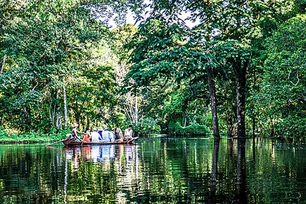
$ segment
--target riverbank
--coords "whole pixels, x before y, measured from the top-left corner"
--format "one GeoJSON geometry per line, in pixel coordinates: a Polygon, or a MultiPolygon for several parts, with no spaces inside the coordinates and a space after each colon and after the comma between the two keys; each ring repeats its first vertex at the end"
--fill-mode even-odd
{"type": "Polygon", "coordinates": [[[67,133],[70,131],[65,130],[55,133],[49,133],[45,134],[34,132],[29,132],[22,134],[14,134],[16,133],[11,134],[7,133],[3,128],[0,128],[0,144],[18,144],[47,143],[57,141],[65,138],[67,133]]]}

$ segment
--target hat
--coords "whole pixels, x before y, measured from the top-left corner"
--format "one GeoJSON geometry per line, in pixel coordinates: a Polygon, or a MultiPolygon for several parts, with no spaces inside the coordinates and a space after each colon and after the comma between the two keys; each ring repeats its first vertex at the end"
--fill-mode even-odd
{"type": "Polygon", "coordinates": [[[77,123],[73,123],[72,126],[73,127],[78,127],[78,124],[77,123]]]}

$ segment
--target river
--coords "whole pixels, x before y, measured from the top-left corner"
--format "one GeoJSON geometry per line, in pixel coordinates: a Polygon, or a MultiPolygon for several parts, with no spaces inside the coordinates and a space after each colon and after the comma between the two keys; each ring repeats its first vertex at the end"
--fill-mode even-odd
{"type": "Polygon", "coordinates": [[[0,203],[306,203],[306,144],[289,144],[276,142],[266,139],[246,140],[233,140],[221,139],[220,142],[204,138],[146,138],[139,139],[135,145],[118,145],[88,146],[69,148],[58,146],[48,148],[44,145],[0,145],[0,203]]]}

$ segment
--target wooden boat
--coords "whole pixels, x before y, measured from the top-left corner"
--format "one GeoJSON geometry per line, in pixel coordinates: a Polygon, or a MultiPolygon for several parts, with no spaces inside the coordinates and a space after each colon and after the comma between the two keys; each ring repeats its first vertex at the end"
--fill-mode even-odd
{"type": "Polygon", "coordinates": [[[134,141],[138,139],[138,137],[133,137],[133,139],[128,141],[118,142],[89,142],[77,141],[67,140],[63,140],[62,143],[66,146],[76,146],[93,145],[104,145],[121,144],[133,144],[134,141]]]}

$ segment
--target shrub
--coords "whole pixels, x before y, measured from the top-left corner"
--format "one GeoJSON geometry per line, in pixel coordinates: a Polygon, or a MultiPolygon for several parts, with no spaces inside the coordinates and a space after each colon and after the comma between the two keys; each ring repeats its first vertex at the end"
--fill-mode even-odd
{"type": "Polygon", "coordinates": [[[141,134],[147,134],[160,133],[161,129],[159,125],[157,124],[157,120],[156,120],[152,118],[148,117],[149,118],[145,118],[139,121],[137,125],[134,125],[134,132],[141,134]]]}
{"type": "Polygon", "coordinates": [[[8,136],[8,135],[5,129],[1,126],[0,127],[0,138],[4,138],[8,136]]]}
{"type": "Polygon", "coordinates": [[[169,131],[171,131],[175,134],[180,134],[197,135],[201,135],[199,134],[205,135],[210,133],[210,132],[209,128],[205,125],[201,125],[197,123],[194,123],[185,127],[182,127],[178,121],[176,122],[170,122],[168,128],[169,126],[169,131]]]}
{"type": "Polygon", "coordinates": [[[0,127],[0,142],[9,143],[30,143],[47,142],[59,140],[64,139],[69,131],[70,130],[63,130],[51,133],[46,134],[42,134],[37,132],[28,132],[21,134],[8,134],[6,130],[2,127],[0,127]]]}
{"type": "Polygon", "coordinates": [[[306,127],[306,118],[300,118],[292,116],[289,116],[280,122],[276,123],[275,126],[275,135],[277,136],[295,138],[300,138],[305,137],[306,127]]]}

